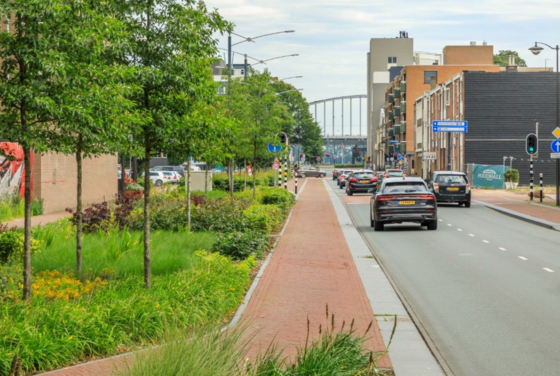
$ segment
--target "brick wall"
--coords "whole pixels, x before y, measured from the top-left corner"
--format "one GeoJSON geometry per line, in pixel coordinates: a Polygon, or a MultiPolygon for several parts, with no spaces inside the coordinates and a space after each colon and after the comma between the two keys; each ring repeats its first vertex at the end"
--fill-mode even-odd
{"type": "MultiPolygon", "coordinates": [[[[76,187],[77,181],[75,156],[68,156],[57,153],[48,153],[43,155],[35,154],[33,167],[34,189],[33,196],[44,199],[44,213],[62,211],[69,207],[76,208],[76,187]]],[[[95,158],[87,158],[83,160],[83,191],[82,195],[84,204],[88,204],[113,199],[118,189],[117,184],[118,164],[116,155],[105,155],[95,158]]]]}

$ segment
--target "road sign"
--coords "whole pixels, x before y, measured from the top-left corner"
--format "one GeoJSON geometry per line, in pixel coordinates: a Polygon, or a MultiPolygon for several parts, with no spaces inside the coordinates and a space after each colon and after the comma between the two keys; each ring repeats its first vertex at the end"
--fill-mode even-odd
{"type": "Polygon", "coordinates": [[[432,121],[432,128],[433,132],[438,132],[436,133],[444,132],[448,132],[467,133],[468,125],[468,121],[432,121]]]}
{"type": "Polygon", "coordinates": [[[317,156],[316,159],[317,162],[320,162],[321,161],[321,157],[319,156],[317,156]]]}
{"type": "Polygon", "coordinates": [[[252,170],[251,166],[248,166],[247,168],[247,172],[248,176],[252,176],[252,170]]]}
{"type": "Polygon", "coordinates": [[[268,145],[268,151],[272,153],[274,152],[278,152],[282,150],[283,149],[281,145],[274,145],[270,143],[268,145]]]}
{"type": "Polygon", "coordinates": [[[389,144],[397,144],[400,142],[397,140],[389,140],[389,144]]]}
{"type": "Polygon", "coordinates": [[[560,138],[560,128],[558,127],[553,131],[552,130],[552,134],[557,138],[560,138]]]}
{"type": "Polygon", "coordinates": [[[553,153],[560,153],[560,139],[558,139],[553,141],[552,141],[551,145],[551,149],[553,153]]]}
{"type": "Polygon", "coordinates": [[[423,155],[423,159],[426,160],[436,160],[436,152],[424,152],[423,155]]]}
{"type": "Polygon", "coordinates": [[[551,159],[560,159],[560,153],[551,153],[550,156],[551,159]]]}
{"type": "Polygon", "coordinates": [[[398,158],[399,161],[402,161],[403,159],[403,157],[400,153],[397,158],[398,158]]]}

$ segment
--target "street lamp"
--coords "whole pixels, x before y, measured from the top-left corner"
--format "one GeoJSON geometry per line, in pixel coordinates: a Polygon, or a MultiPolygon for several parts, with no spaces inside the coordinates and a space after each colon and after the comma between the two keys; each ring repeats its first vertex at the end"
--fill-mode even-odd
{"type": "Polygon", "coordinates": [[[303,78],[303,76],[293,76],[291,77],[290,77],[279,79],[279,81],[284,81],[289,79],[298,78],[303,78]]]}
{"type": "Polygon", "coordinates": [[[261,64],[265,64],[266,66],[266,62],[269,61],[282,58],[289,57],[296,57],[300,55],[298,54],[291,54],[289,55],[285,55],[276,57],[263,60],[260,60],[254,59],[258,61],[257,63],[253,64],[253,66],[256,65],[261,64]]]}
{"type": "MultiPolygon", "coordinates": [[[[549,47],[551,49],[556,50],[556,104],[555,108],[556,122],[556,128],[560,127],[560,121],[559,106],[560,102],[559,93],[560,82],[559,71],[559,53],[560,49],[558,45],[554,47],[542,42],[535,42],[535,46],[528,48],[534,55],[538,55],[543,49],[539,44],[549,47]]],[[[556,158],[556,206],[560,206],[560,160],[556,158]]]]}
{"type": "Polygon", "coordinates": [[[303,91],[303,89],[290,89],[292,90],[281,91],[283,92],[274,93],[275,95],[279,95],[290,92],[297,91],[303,91]]]}
{"type": "Polygon", "coordinates": [[[292,33],[296,31],[294,30],[285,30],[287,31],[282,31],[270,33],[254,37],[245,37],[238,34],[232,32],[231,34],[235,35],[244,39],[243,41],[232,44],[232,46],[242,43],[247,42],[251,42],[255,43],[254,40],[262,37],[278,34],[285,33],[292,33]]]}

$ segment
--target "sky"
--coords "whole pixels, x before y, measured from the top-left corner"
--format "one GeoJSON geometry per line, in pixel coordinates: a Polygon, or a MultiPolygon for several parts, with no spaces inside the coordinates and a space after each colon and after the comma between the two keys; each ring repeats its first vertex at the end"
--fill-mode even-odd
{"type": "MultiPolygon", "coordinates": [[[[254,43],[244,42],[234,46],[231,50],[262,60],[284,55],[299,54],[299,56],[279,59],[253,66],[261,71],[266,66],[272,74],[280,79],[295,76],[304,78],[286,80],[301,90],[308,102],[347,95],[366,94],[366,64],[370,38],[398,37],[400,31],[407,31],[409,38],[414,38],[414,51],[441,53],[445,45],[467,45],[473,40],[479,45],[485,42],[494,47],[494,54],[501,50],[516,50],[529,67],[556,66],[556,51],[547,48],[535,57],[528,49],[537,41],[554,46],[560,43],[560,0],[471,0],[467,1],[447,0],[233,0],[206,0],[209,9],[216,9],[227,20],[235,24],[234,32],[245,37],[251,37],[284,30],[295,30],[294,33],[274,35],[257,39],[254,43]]],[[[227,49],[227,36],[217,36],[220,48],[227,49]]],[[[234,63],[243,63],[243,56],[234,54],[234,63]]],[[[338,132],[343,120],[337,114],[336,127],[338,132]]],[[[232,35],[232,43],[243,42],[242,38],[232,35]]],[[[226,52],[221,50],[223,57],[226,52]]]]}

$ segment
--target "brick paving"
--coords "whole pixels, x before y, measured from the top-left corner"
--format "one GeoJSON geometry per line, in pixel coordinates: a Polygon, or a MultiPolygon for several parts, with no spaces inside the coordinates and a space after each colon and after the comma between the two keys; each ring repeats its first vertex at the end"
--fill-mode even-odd
{"type": "MultiPolygon", "coordinates": [[[[65,212],[59,212],[42,215],[36,216],[31,217],[31,225],[33,226],[44,225],[68,217],[70,214],[64,211],[65,212]]],[[[24,218],[19,218],[17,219],[11,220],[3,223],[8,225],[9,228],[15,227],[18,228],[24,228],[24,218]]]]}
{"type": "MultiPolygon", "coordinates": [[[[486,190],[476,189],[472,191],[472,198],[481,201],[507,209],[548,221],[560,224],[560,210],[556,208],[539,205],[539,200],[535,198],[532,204],[529,200],[529,198],[526,194],[517,193],[504,190],[486,190]]],[[[554,200],[549,197],[542,198],[547,202],[554,202],[554,200]]]]}
{"type": "MultiPolygon", "coordinates": [[[[327,303],[329,308],[329,313],[334,313],[337,329],[345,320],[347,327],[354,318],[358,333],[363,333],[371,322],[372,326],[366,345],[372,350],[381,352],[385,349],[382,338],[365,291],[322,179],[309,178],[292,213],[292,217],[277,247],[265,272],[251,299],[242,319],[249,323],[249,331],[255,334],[251,355],[255,354],[259,348],[265,350],[273,340],[285,350],[285,355],[293,355],[296,351],[296,346],[304,344],[307,332],[307,317],[311,324],[311,335],[317,339],[319,324],[324,328],[327,324],[325,313],[327,303]]],[[[386,356],[378,365],[384,368],[391,368],[390,359],[386,356]]]]}

